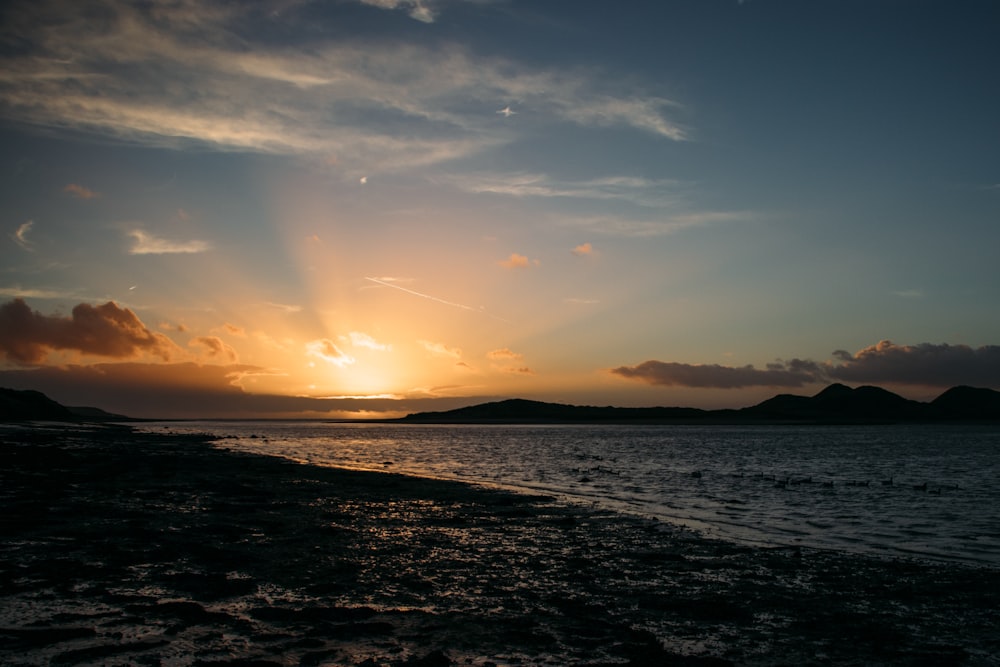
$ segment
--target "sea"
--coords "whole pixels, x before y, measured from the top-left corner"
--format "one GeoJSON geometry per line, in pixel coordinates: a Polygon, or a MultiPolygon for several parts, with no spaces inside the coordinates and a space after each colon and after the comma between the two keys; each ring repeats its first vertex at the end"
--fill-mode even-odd
{"type": "Polygon", "coordinates": [[[686,526],[711,537],[760,546],[813,548],[1000,567],[1000,425],[731,426],[717,425],[432,425],[280,421],[144,423],[141,430],[212,434],[220,447],[290,459],[302,463],[462,481],[557,497],[564,501],[686,526]]]}

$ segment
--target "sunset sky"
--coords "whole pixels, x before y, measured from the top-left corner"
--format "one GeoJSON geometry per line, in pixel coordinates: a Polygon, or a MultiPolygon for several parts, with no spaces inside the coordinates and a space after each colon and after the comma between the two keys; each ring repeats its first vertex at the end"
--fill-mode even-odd
{"type": "Polygon", "coordinates": [[[60,402],[148,417],[391,416],[513,397],[582,404],[742,407],[779,393],[813,394],[832,382],[878,385],[926,401],[955,384],[1000,388],[1000,4],[988,1],[852,0],[658,0],[617,2],[578,0],[285,0],[236,2],[85,0],[3,2],[0,23],[0,386],[42,390],[60,402]]]}

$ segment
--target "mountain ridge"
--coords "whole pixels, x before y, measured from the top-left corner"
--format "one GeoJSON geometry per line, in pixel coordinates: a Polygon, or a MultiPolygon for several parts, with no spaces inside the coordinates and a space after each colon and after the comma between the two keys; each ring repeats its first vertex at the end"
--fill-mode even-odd
{"type": "Polygon", "coordinates": [[[1000,422],[1000,392],[990,389],[961,386],[951,388],[929,403],[911,400],[879,387],[867,385],[851,388],[841,384],[832,384],[813,396],[779,394],[758,404],[744,408],[708,410],[682,407],[658,407],[634,408],[603,406],[580,406],[515,398],[479,404],[447,411],[414,413],[394,421],[410,423],[624,423],[859,423],[942,422],[1000,422]]]}

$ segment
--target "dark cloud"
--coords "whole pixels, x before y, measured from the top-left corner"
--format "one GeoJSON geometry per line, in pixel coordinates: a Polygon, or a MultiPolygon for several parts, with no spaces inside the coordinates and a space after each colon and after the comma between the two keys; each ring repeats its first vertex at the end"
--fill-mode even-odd
{"type": "Polygon", "coordinates": [[[739,367],[730,367],[718,365],[698,365],[650,360],[634,366],[624,366],[612,369],[611,372],[626,378],[641,380],[654,385],[679,386],[697,388],[725,388],[729,389],[753,387],[799,387],[817,381],[811,363],[796,360],[790,364],[776,363],[763,370],[751,366],[739,367]]]}
{"type": "Polygon", "coordinates": [[[833,353],[835,362],[825,365],[826,374],[831,379],[847,382],[868,383],[887,383],[947,387],[961,385],[992,387],[1000,387],[1000,346],[993,345],[974,348],[964,345],[956,345],[923,343],[915,345],[898,345],[886,339],[852,354],[841,349],[833,353]]]}
{"type": "Polygon", "coordinates": [[[32,310],[22,299],[15,299],[0,306],[0,355],[19,363],[34,364],[43,362],[50,351],[67,350],[126,360],[147,352],[167,362],[179,348],[165,335],[150,331],[130,309],[121,308],[113,302],[100,305],[80,304],[73,308],[71,317],[48,316],[32,310]]]}
{"type": "Polygon", "coordinates": [[[915,385],[933,387],[948,387],[962,385],[989,387],[1000,387],[1000,346],[986,346],[977,348],[961,345],[923,343],[911,346],[898,345],[885,340],[852,354],[843,350],[832,352],[833,361],[820,362],[798,359],[774,362],[759,370],[753,366],[731,367],[716,365],[699,365],[651,360],[635,365],[610,369],[613,374],[658,385],[699,388],[797,387],[815,383],[842,382],[865,384],[915,385]]]}

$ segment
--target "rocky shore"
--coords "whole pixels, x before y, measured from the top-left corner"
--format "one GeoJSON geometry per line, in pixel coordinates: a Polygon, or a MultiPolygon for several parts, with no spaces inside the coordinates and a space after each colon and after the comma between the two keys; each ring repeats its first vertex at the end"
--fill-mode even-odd
{"type": "Polygon", "coordinates": [[[676,527],[533,497],[442,481],[314,467],[219,449],[198,438],[140,433],[118,426],[64,425],[0,430],[0,663],[7,665],[496,665],[1000,665],[1000,570],[849,555],[823,551],[755,548],[714,541],[676,527]]]}

